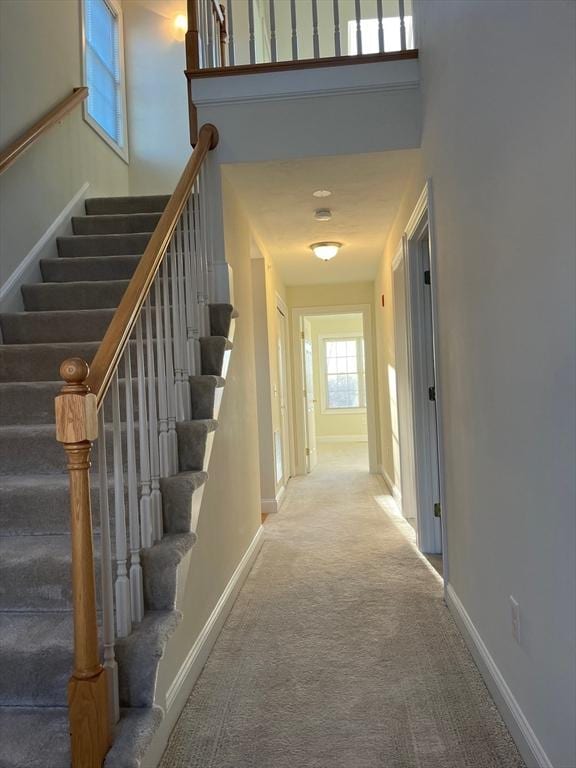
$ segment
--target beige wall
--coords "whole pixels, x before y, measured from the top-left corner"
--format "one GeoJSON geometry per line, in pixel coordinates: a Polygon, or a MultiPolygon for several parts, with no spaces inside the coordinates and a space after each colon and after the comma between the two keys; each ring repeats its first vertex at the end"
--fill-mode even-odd
{"type": "Polygon", "coordinates": [[[337,436],[362,436],[367,440],[367,420],[366,411],[354,413],[325,412],[322,406],[322,394],[323,380],[320,359],[323,349],[322,336],[333,336],[339,334],[347,335],[353,333],[363,337],[363,330],[362,315],[321,316],[309,317],[312,334],[313,354],[313,369],[316,405],[315,411],[316,434],[319,439],[337,436]]]}
{"type": "Polygon", "coordinates": [[[252,291],[250,263],[250,229],[233,191],[224,184],[226,252],[227,259],[234,272],[235,306],[239,313],[234,340],[234,344],[209,470],[209,476],[197,530],[198,540],[191,552],[191,561],[186,583],[183,587],[182,621],[164,656],[160,669],[159,690],[166,690],[176,674],[260,526],[260,500],[256,379],[254,360],[254,327],[252,313],[252,291]]]}
{"type": "MultiPolygon", "coordinates": [[[[128,165],[83,121],[81,107],[77,109],[41,138],[0,177],[0,283],[4,283],[71,200],[86,182],[91,183],[87,195],[125,194],[128,190],[128,165]]],[[[0,147],[4,147],[16,138],[44,113],[82,84],[80,3],[73,0],[0,0],[0,147]]]]}
{"type": "MultiPolygon", "coordinates": [[[[484,645],[484,657],[499,670],[519,718],[512,715],[497,687],[491,687],[529,765],[576,765],[575,723],[576,717],[575,515],[576,416],[574,411],[576,327],[574,296],[576,236],[575,149],[576,5],[571,2],[528,2],[503,2],[428,0],[417,5],[425,113],[422,147],[423,169],[412,185],[388,244],[375,291],[387,295],[386,318],[379,337],[381,386],[385,384],[384,367],[394,360],[391,316],[390,263],[411,210],[428,175],[432,181],[438,315],[439,398],[443,408],[444,477],[450,602],[457,614],[461,605],[484,645]],[[520,605],[521,641],[513,639],[510,612],[511,594],[520,605]],[[555,29],[554,45],[542,46],[542,29],[555,29]]],[[[382,406],[384,464],[391,465],[384,390],[382,406]]]]}

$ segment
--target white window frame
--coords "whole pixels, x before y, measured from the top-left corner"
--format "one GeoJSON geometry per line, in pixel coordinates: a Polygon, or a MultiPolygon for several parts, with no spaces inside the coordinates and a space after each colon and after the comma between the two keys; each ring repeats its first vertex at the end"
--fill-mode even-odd
{"type": "Polygon", "coordinates": [[[321,414],[325,415],[348,414],[352,414],[356,415],[366,413],[366,356],[365,349],[363,355],[358,354],[361,348],[357,343],[357,357],[359,363],[362,357],[362,366],[358,365],[360,406],[348,408],[329,408],[328,403],[327,374],[326,363],[326,341],[343,340],[355,339],[357,341],[363,341],[365,346],[363,332],[355,332],[332,333],[319,334],[318,339],[319,368],[320,372],[320,382],[321,414]]]}
{"type": "MultiPolygon", "coordinates": [[[[126,94],[123,15],[121,5],[115,0],[103,0],[117,19],[118,29],[119,87],[119,94],[121,114],[121,124],[120,128],[121,144],[115,141],[88,112],[88,99],[83,102],[83,119],[113,151],[117,153],[128,165],[129,161],[128,140],[126,94]]],[[[81,7],[82,33],[82,83],[89,88],[86,61],[86,27],[85,0],[79,0],[81,7]]]]}

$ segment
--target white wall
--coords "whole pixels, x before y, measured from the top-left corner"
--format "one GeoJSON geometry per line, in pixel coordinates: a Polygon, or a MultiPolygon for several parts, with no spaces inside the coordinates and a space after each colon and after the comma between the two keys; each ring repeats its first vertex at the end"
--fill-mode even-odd
{"type": "MultiPolygon", "coordinates": [[[[403,227],[427,175],[432,178],[437,270],[440,393],[444,411],[445,497],[450,585],[461,602],[526,721],[523,734],[509,715],[508,720],[531,765],[576,766],[575,728],[576,717],[575,516],[575,364],[575,152],[576,4],[563,0],[540,2],[427,0],[418,4],[424,108],[421,176],[404,208],[403,227]],[[520,603],[522,641],[519,646],[512,637],[509,595],[520,603]]],[[[398,226],[386,250],[383,284],[389,285],[390,262],[398,243],[398,226]]]]}
{"type": "MultiPolygon", "coordinates": [[[[89,181],[89,196],[123,194],[128,192],[128,166],[83,120],[81,106],[77,108],[41,138],[0,177],[0,283],[4,283],[84,184],[89,181]]],[[[1,0],[0,5],[0,147],[4,148],[61,100],[82,84],[80,3],[66,0],[1,0]]]]}

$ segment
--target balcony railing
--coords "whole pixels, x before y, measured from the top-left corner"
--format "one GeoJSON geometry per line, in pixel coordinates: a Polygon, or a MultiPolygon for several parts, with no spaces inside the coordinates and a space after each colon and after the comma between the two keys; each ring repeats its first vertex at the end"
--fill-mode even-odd
{"type": "Polygon", "coordinates": [[[412,0],[227,0],[226,4],[221,4],[216,0],[189,0],[188,71],[194,71],[244,66],[319,61],[337,58],[400,53],[415,49],[413,23],[412,0]]]}

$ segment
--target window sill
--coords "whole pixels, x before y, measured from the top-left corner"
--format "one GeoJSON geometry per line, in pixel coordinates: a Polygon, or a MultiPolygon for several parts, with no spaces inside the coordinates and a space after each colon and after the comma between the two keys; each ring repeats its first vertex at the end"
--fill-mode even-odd
{"type": "Polygon", "coordinates": [[[324,408],[324,406],[321,410],[321,415],[359,415],[366,414],[366,407],[348,408],[324,408]]]}

